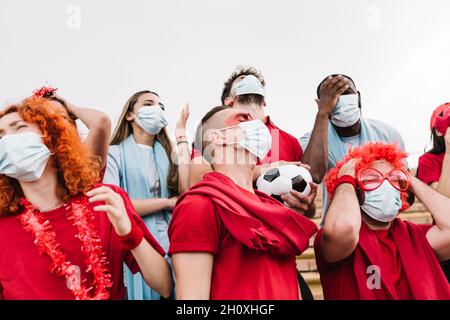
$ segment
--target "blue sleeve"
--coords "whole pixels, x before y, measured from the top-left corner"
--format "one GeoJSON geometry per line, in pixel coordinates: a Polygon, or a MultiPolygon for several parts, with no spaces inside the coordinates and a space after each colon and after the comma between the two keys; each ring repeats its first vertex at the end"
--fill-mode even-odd
{"type": "Polygon", "coordinates": [[[120,186],[121,177],[120,166],[121,168],[120,159],[120,151],[118,146],[111,146],[109,150],[108,155],[106,169],[103,180],[104,185],[105,184],[110,184],[120,186]]]}

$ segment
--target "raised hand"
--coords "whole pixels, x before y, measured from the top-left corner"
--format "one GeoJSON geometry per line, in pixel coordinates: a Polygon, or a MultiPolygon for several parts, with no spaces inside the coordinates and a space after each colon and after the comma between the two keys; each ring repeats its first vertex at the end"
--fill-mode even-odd
{"type": "Polygon", "coordinates": [[[336,106],[339,96],[343,93],[349,88],[348,81],[345,77],[340,75],[333,77],[331,76],[327,78],[320,88],[319,93],[320,98],[316,100],[320,111],[330,114],[333,112],[336,106]]]}
{"type": "Polygon", "coordinates": [[[190,110],[189,105],[190,104],[186,103],[182,109],[179,120],[178,121],[176,127],[176,132],[175,130],[176,138],[177,142],[184,141],[186,140],[186,128],[188,119],[190,114],[190,110]]]}
{"type": "Polygon", "coordinates": [[[93,203],[96,202],[104,202],[104,205],[98,205],[94,207],[94,211],[101,212],[106,212],[109,220],[113,226],[116,232],[120,236],[125,236],[129,234],[131,230],[131,222],[128,216],[123,199],[119,194],[115,192],[110,188],[105,186],[103,186],[93,189],[86,193],[89,198],[89,202],[93,203]]]}

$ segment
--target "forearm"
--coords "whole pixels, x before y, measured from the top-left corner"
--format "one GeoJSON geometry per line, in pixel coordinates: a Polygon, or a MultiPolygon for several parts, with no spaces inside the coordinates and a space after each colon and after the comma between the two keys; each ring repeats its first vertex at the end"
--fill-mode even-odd
{"type": "Polygon", "coordinates": [[[425,184],[415,177],[411,176],[410,181],[412,190],[415,194],[430,212],[437,227],[442,230],[450,230],[450,198],[449,198],[430,187],[425,184]]]}
{"type": "Polygon", "coordinates": [[[172,293],[174,285],[171,273],[171,270],[167,261],[149,244],[147,240],[143,239],[139,246],[132,250],[131,251],[140,268],[143,277],[146,283],[160,295],[165,298],[169,298],[172,293]]]}
{"type": "Polygon", "coordinates": [[[153,214],[159,212],[168,208],[168,199],[166,198],[159,198],[157,199],[133,199],[131,200],[134,207],[136,211],[141,217],[153,214]]]}
{"type": "Polygon", "coordinates": [[[353,186],[346,184],[341,184],[336,190],[335,196],[332,201],[326,216],[323,231],[321,242],[321,249],[325,260],[331,263],[340,261],[350,256],[356,247],[359,241],[359,234],[361,226],[361,214],[357,198],[353,186]]]}
{"type": "Polygon", "coordinates": [[[450,198],[450,152],[446,152],[443,163],[442,167],[441,174],[438,184],[436,188],[437,191],[445,196],[450,198]]]}
{"type": "Polygon", "coordinates": [[[72,104],[68,104],[68,110],[87,126],[87,128],[91,130],[92,129],[104,125],[105,119],[109,119],[108,115],[101,111],[89,108],[79,107],[72,104]]]}
{"type": "Polygon", "coordinates": [[[330,233],[337,237],[344,236],[346,232],[351,231],[359,233],[361,225],[361,212],[355,190],[350,184],[342,184],[335,190],[335,194],[328,209],[324,223],[324,228],[332,230],[334,231],[330,233]],[[335,231],[345,233],[337,235],[335,231]]]}
{"type": "Polygon", "coordinates": [[[177,145],[178,159],[178,185],[180,193],[182,193],[188,190],[190,185],[189,178],[189,173],[191,161],[190,156],[190,149],[188,143],[181,143],[177,145]]]}
{"type": "Polygon", "coordinates": [[[328,114],[323,112],[318,112],[316,116],[315,122],[313,130],[311,134],[310,140],[302,158],[302,162],[309,165],[311,168],[311,174],[315,183],[320,183],[325,175],[328,162],[328,114]]]}
{"type": "Polygon", "coordinates": [[[89,131],[88,135],[85,141],[86,145],[92,153],[100,157],[102,161],[102,167],[105,165],[107,158],[111,133],[111,120],[106,114],[100,111],[92,109],[79,107],[69,104],[69,111],[85,124],[89,131]]]}

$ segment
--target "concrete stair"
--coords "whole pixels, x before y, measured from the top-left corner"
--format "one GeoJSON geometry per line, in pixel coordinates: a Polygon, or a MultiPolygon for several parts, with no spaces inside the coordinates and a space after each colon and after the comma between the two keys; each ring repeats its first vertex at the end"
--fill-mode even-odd
{"type": "MultiPolygon", "coordinates": [[[[315,299],[322,300],[323,296],[319,273],[318,273],[315,259],[314,248],[313,250],[314,236],[310,241],[310,246],[301,256],[297,257],[297,268],[301,273],[310,287],[315,299]]],[[[432,217],[423,204],[416,199],[416,201],[412,207],[408,209],[408,211],[400,214],[399,217],[402,219],[411,221],[418,224],[432,224],[432,217]]],[[[316,217],[312,220],[319,226],[322,214],[322,196],[321,189],[316,199],[317,212],[316,217]]]]}

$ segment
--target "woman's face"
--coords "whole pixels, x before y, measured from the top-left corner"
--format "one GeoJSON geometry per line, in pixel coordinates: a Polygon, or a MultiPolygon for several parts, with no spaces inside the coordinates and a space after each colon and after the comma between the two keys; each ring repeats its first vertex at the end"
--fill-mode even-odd
{"type": "Polygon", "coordinates": [[[28,132],[33,132],[39,135],[44,135],[37,124],[25,122],[20,116],[18,112],[14,112],[5,115],[0,118],[0,138],[6,135],[11,135],[28,132]]]}
{"type": "Polygon", "coordinates": [[[158,106],[158,105],[164,110],[166,109],[165,108],[161,101],[161,99],[156,95],[152,93],[146,93],[142,95],[141,95],[134,106],[131,111],[127,116],[127,121],[132,121],[142,107],[154,106],[158,106]]]}

